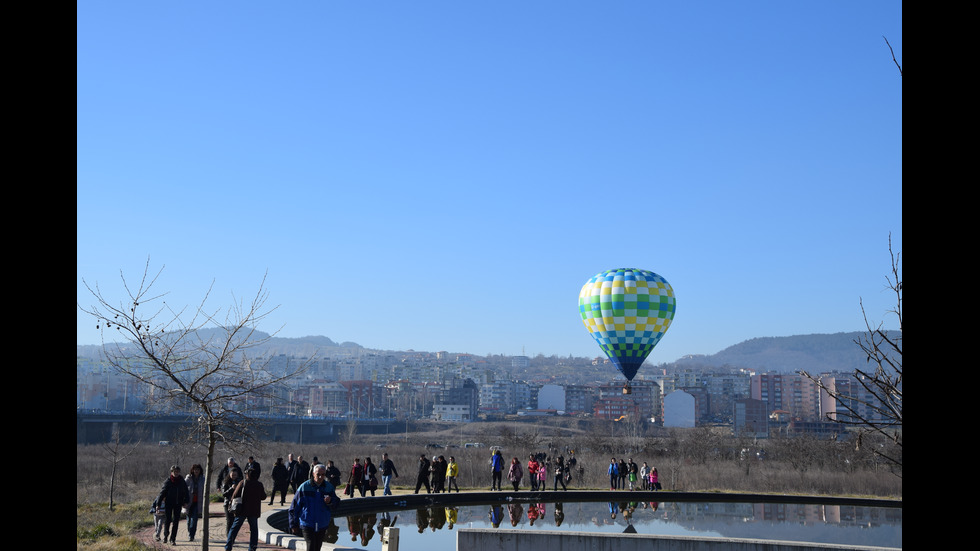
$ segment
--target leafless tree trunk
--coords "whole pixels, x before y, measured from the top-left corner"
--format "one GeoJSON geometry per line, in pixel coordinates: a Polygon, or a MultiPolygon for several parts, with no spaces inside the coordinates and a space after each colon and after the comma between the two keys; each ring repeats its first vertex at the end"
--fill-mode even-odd
{"type": "Polygon", "coordinates": [[[892,448],[876,447],[873,452],[900,469],[895,473],[901,476],[902,456],[902,284],[899,253],[894,252],[889,238],[889,250],[891,257],[891,275],[887,278],[888,288],[895,296],[895,306],[890,312],[898,322],[898,332],[883,330],[883,325],[870,323],[862,303],[861,308],[864,317],[867,331],[855,342],[865,354],[869,368],[855,370],[853,377],[860,391],[841,391],[837,385],[826,384],[820,377],[803,372],[804,376],[816,382],[819,387],[835,400],[840,409],[829,419],[858,428],[857,446],[861,447],[864,436],[870,432],[884,437],[893,444],[892,448]]]}
{"type": "Polygon", "coordinates": [[[120,435],[120,431],[117,426],[113,431],[111,441],[102,445],[107,457],[111,464],[109,483],[109,507],[110,511],[114,509],[114,494],[116,473],[118,464],[128,458],[138,447],[140,443],[139,440],[134,443],[127,443],[126,445],[129,449],[124,451],[120,435]]]}
{"type": "MultiPolygon", "coordinates": [[[[216,442],[222,441],[232,446],[254,443],[257,422],[251,413],[250,405],[268,403],[276,399],[272,391],[278,385],[308,368],[310,362],[300,363],[274,373],[268,369],[267,360],[253,356],[253,350],[273,337],[254,328],[276,309],[266,309],[267,292],[264,287],[264,278],[251,301],[235,301],[226,313],[208,308],[209,289],[195,310],[173,309],[154,288],[162,272],[151,275],[149,260],[136,287],[130,285],[124,274],[120,274],[126,297],[121,301],[110,300],[97,285],[85,284],[94,299],[94,306],[79,308],[94,318],[98,328],[103,331],[103,353],[108,364],[118,371],[135,378],[151,390],[155,407],[197,413],[197,433],[207,444],[204,504],[210,503],[216,442]],[[121,342],[105,343],[105,332],[114,330],[121,342]]],[[[203,514],[203,533],[208,534],[208,514],[203,514]]],[[[203,550],[208,550],[208,537],[201,540],[203,550]]]]}

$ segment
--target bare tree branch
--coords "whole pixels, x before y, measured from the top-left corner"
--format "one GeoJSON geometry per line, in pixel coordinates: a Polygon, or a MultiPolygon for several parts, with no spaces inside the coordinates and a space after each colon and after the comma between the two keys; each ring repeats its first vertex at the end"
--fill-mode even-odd
{"type": "Polygon", "coordinates": [[[897,60],[895,56],[894,51],[891,45],[888,41],[886,37],[883,37],[891,53],[893,61],[898,68],[899,72],[900,72],[900,76],[902,76],[902,67],[897,60]]]}
{"type": "MultiPolygon", "coordinates": [[[[197,412],[198,428],[196,432],[207,442],[206,488],[204,502],[209,503],[215,446],[220,441],[232,444],[255,443],[257,421],[248,411],[253,404],[273,404],[277,399],[275,392],[286,380],[306,370],[314,358],[294,364],[274,374],[269,368],[269,359],[264,359],[254,352],[276,334],[259,333],[257,328],[276,308],[267,308],[268,292],[263,278],[255,295],[248,300],[235,300],[227,311],[208,309],[207,302],[213,290],[213,281],[196,309],[179,308],[175,310],[164,300],[165,294],[155,294],[153,288],[158,282],[163,269],[152,275],[149,259],[138,284],[131,287],[124,274],[119,274],[127,297],[118,304],[109,300],[99,287],[83,281],[95,301],[95,305],[80,310],[95,318],[97,326],[103,334],[103,352],[107,363],[119,372],[130,376],[149,388],[157,409],[197,412]],[[106,343],[105,332],[114,330],[122,342],[106,343]]],[[[203,531],[208,532],[208,518],[205,514],[203,531]]],[[[206,537],[202,542],[205,551],[208,545],[206,537]]]]}
{"type": "Polygon", "coordinates": [[[849,380],[858,388],[849,388],[830,376],[826,381],[821,377],[801,372],[834,400],[837,410],[827,415],[830,420],[859,428],[858,446],[866,433],[874,433],[883,437],[895,446],[896,454],[879,447],[872,451],[900,469],[902,465],[902,340],[903,336],[902,315],[902,298],[903,292],[899,253],[894,252],[889,236],[889,251],[891,258],[891,274],[887,279],[887,288],[895,295],[896,305],[889,313],[898,321],[898,332],[890,332],[884,329],[882,323],[874,324],[868,318],[862,302],[861,307],[867,331],[854,341],[865,354],[871,369],[857,369],[849,380]]]}

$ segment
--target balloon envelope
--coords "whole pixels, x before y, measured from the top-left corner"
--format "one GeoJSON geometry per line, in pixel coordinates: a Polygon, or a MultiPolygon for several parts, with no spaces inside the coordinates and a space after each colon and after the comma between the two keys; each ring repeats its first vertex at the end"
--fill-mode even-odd
{"type": "Polygon", "coordinates": [[[587,281],[581,290],[579,300],[580,315],[587,329],[608,357],[630,382],[635,376],[638,369],[662,337],[674,317],[676,302],[672,287],[662,276],[646,270],[636,269],[615,269],[601,272],[587,281]]]}

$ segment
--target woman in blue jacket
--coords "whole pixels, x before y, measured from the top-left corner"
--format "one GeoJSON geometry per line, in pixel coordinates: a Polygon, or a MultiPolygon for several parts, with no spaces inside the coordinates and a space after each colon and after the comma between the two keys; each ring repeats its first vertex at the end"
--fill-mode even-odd
{"type": "Polygon", "coordinates": [[[614,491],[617,487],[619,475],[619,468],[615,458],[612,458],[610,464],[608,468],[608,473],[610,477],[610,489],[614,491]]]}
{"type": "Polygon", "coordinates": [[[332,521],[332,513],[340,502],[340,498],[336,495],[334,486],[326,480],[326,467],[322,464],[317,464],[313,470],[313,478],[301,484],[297,489],[288,512],[288,521],[291,532],[296,535],[302,535],[309,551],[320,551],[327,530],[332,521]]]}

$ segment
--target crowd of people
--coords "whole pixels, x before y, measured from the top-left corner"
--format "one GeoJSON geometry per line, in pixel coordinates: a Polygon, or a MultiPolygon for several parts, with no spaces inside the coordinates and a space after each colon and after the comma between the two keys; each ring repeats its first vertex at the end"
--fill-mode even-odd
{"type": "Polygon", "coordinates": [[[636,490],[660,490],[661,486],[657,469],[646,462],[639,466],[630,458],[626,460],[622,458],[617,462],[614,456],[610,461],[607,471],[609,477],[611,490],[618,490],[627,489],[631,491],[636,490]]]}
{"type": "MultiPolygon", "coordinates": [[[[242,526],[249,524],[249,550],[257,547],[257,522],[264,499],[273,506],[278,493],[280,506],[285,506],[287,493],[293,494],[289,509],[289,531],[304,537],[310,550],[321,549],[326,530],[331,525],[332,514],[340,500],[338,489],[347,497],[375,496],[379,488],[385,496],[392,495],[392,481],[399,476],[397,468],[386,452],[377,464],[369,457],[356,457],[346,475],[330,459],[323,464],[314,456],[311,464],[300,455],[288,454],[286,460],[277,458],[271,470],[271,492],[267,492],[260,479],[263,467],[251,456],[242,468],[233,457],[228,458],[215,479],[215,490],[223,495],[227,531],[225,548],[230,550],[242,526]]],[[[182,510],[186,512],[189,541],[193,541],[204,509],[204,472],[201,464],[194,464],[186,477],[182,477],[180,466],[172,466],[151,509],[155,522],[155,540],[174,544],[182,510]]],[[[529,454],[526,464],[514,456],[508,463],[497,448],[491,454],[489,461],[491,491],[501,491],[504,475],[514,491],[519,491],[525,481],[532,491],[547,491],[550,481],[553,491],[568,489],[577,461],[573,453],[566,462],[564,456],[551,457],[544,453],[529,454]]],[[[458,481],[460,469],[455,457],[433,456],[431,460],[424,453],[419,456],[414,492],[418,494],[424,486],[426,493],[460,492],[458,481]]],[[[611,490],[661,490],[657,469],[644,462],[640,467],[632,460],[611,458],[608,470],[611,490]]]]}
{"type": "Polygon", "coordinates": [[[457,494],[460,490],[458,485],[459,467],[454,456],[450,456],[448,460],[442,455],[434,456],[430,462],[424,453],[419,456],[416,481],[414,493],[418,494],[421,488],[425,487],[427,493],[449,493],[455,487],[457,494]]]}

